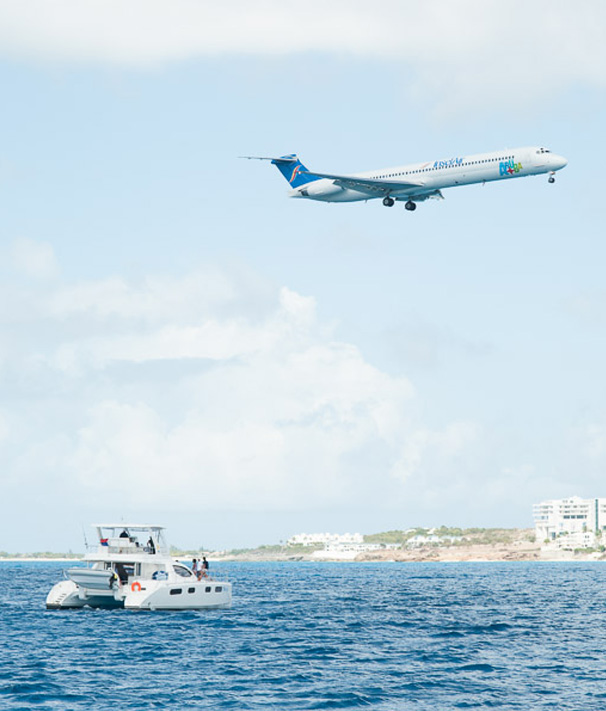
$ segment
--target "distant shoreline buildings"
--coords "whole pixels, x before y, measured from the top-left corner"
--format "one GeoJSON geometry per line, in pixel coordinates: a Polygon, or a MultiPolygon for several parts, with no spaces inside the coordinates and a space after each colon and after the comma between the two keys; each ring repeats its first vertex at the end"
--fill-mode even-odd
{"type": "Polygon", "coordinates": [[[420,548],[426,546],[436,546],[453,543],[460,540],[460,536],[442,536],[436,535],[436,529],[429,529],[426,535],[415,533],[417,529],[409,529],[405,532],[411,535],[404,543],[375,543],[365,542],[363,534],[358,533],[350,534],[317,533],[313,534],[303,533],[294,535],[287,540],[287,546],[316,547],[311,556],[320,559],[324,558],[333,559],[353,559],[359,554],[380,550],[399,549],[403,548],[410,549],[420,548]]]}
{"type": "Polygon", "coordinates": [[[331,534],[333,533],[316,533],[312,534],[302,533],[293,536],[287,540],[287,545],[291,546],[300,545],[306,546],[325,545],[337,544],[338,545],[354,545],[361,544],[365,541],[363,535],[359,533],[331,534]]]}
{"type": "MultiPolygon", "coordinates": [[[[584,499],[576,495],[562,499],[546,500],[533,505],[533,514],[536,543],[541,545],[546,551],[572,551],[584,549],[606,550],[606,498],[596,498],[584,499]]],[[[464,537],[460,535],[446,535],[457,532],[443,529],[408,529],[401,532],[405,537],[400,543],[385,543],[367,542],[361,533],[302,533],[294,535],[287,540],[287,547],[315,547],[312,557],[323,558],[353,559],[356,555],[381,549],[409,549],[459,545],[463,543],[464,537]]]]}
{"type": "Polygon", "coordinates": [[[564,549],[587,548],[597,548],[606,544],[606,498],[583,499],[577,496],[573,496],[568,498],[556,500],[547,500],[533,506],[533,512],[536,540],[554,548],[564,549]]]}

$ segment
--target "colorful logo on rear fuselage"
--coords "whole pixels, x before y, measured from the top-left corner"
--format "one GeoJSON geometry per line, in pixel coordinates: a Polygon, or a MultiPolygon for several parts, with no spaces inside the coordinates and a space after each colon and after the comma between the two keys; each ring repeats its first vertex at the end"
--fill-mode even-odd
{"type": "Polygon", "coordinates": [[[500,176],[512,176],[519,173],[522,169],[522,163],[515,163],[513,159],[508,160],[500,162],[500,176]]]}

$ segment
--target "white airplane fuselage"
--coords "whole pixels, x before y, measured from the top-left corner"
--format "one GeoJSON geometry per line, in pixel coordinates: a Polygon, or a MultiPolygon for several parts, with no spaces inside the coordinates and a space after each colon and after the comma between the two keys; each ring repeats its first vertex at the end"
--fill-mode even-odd
{"type": "Polygon", "coordinates": [[[319,177],[325,174],[305,170],[299,171],[298,186],[290,191],[289,196],[327,202],[349,202],[364,201],[375,198],[382,198],[385,205],[391,206],[395,200],[405,200],[407,209],[414,209],[414,203],[431,198],[442,198],[440,190],[453,187],[504,180],[534,175],[549,174],[552,183],[554,173],[567,165],[566,159],[540,147],[523,147],[433,161],[340,176],[319,177]],[[299,183],[306,173],[311,177],[309,182],[299,183]],[[360,185],[356,186],[356,179],[360,179],[360,185]]]}

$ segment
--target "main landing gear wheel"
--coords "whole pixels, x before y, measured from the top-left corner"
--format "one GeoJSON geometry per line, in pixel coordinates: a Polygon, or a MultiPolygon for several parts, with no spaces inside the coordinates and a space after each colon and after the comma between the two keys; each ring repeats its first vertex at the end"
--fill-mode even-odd
{"type": "Polygon", "coordinates": [[[416,208],[417,207],[415,202],[414,202],[410,200],[405,203],[405,208],[410,211],[414,211],[416,208]]]}
{"type": "Polygon", "coordinates": [[[383,198],[383,205],[388,207],[392,207],[394,204],[394,199],[388,196],[387,196],[383,198]]]}

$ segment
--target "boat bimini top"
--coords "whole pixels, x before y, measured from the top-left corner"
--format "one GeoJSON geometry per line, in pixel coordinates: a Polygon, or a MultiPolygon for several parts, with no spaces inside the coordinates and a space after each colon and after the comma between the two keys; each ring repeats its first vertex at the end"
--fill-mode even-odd
{"type": "Polygon", "coordinates": [[[152,554],[169,555],[170,551],[164,536],[165,527],[156,525],[144,524],[116,523],[92,524],[97,532],[97,545],[91,546],[87,545],[87,559],[105,559],[109,556],[124,554],[147,555],[152,554]]]}

